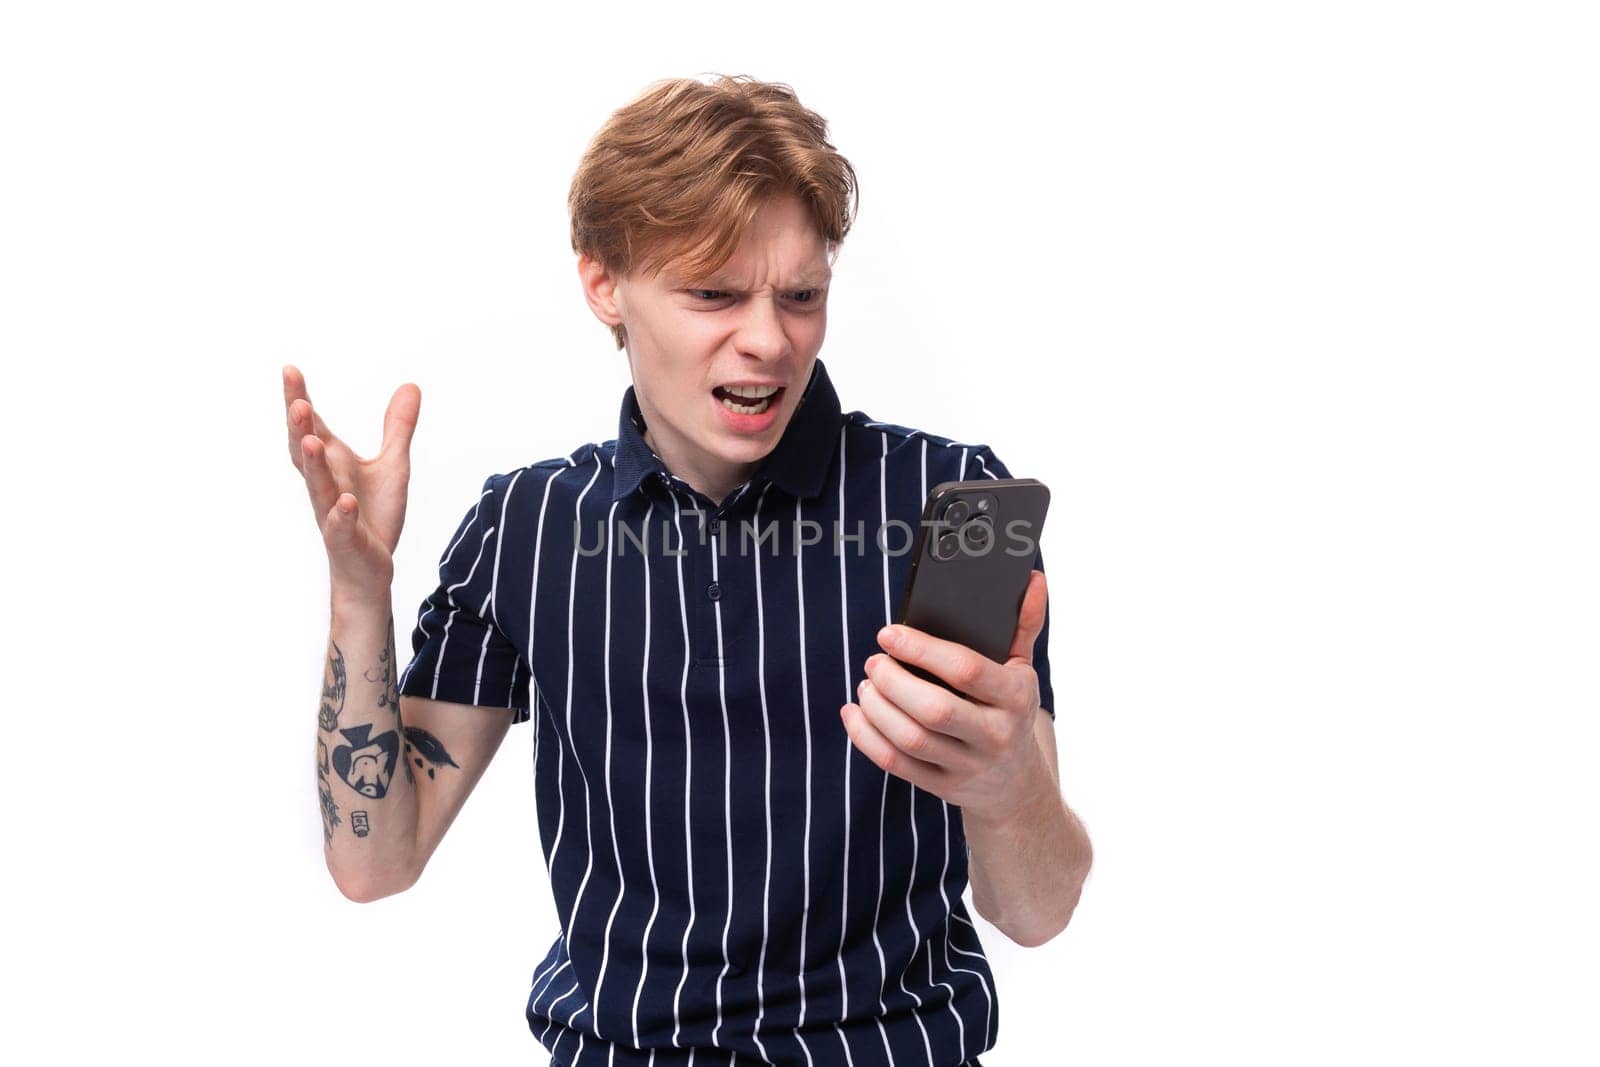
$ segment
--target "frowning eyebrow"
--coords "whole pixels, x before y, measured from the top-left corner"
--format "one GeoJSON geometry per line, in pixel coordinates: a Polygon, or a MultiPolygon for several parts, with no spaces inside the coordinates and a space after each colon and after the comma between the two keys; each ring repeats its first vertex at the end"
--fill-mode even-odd
{"type": "MultiPolygon", "coordinates": [[[[826,288],[831,280],[831,273],[804,275],[793,283],[778,287],[784,291],[793,291],[820,288],[826,288]]],[[[718,276],[700,283],[697,287],[710,288],[730,292],[744,293],[735,283],[724,276],[718,276]]]]}

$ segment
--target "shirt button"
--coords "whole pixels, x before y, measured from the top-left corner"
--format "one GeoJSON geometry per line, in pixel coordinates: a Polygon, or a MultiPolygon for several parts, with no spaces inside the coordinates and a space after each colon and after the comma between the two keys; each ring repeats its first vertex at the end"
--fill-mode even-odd
{"type": "Polygon", "coordinates": [[[721,591],[720,584],[714,580],[707,587],[706,592],[709,599],[715,601],[720,600],[721,591]]]}

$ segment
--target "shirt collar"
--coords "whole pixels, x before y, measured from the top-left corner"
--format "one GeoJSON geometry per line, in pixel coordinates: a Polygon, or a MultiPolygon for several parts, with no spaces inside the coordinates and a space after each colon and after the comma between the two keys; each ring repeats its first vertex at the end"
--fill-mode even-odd
{"type": "MultiPolygon", "coordinates": [[[[821,359],[814,360],[812,372],[797,408],[777,445],[762,461],[752,480],[764,479],[797,498],[808,499],[820,493],[836,448],[842,408],[821,359]]],[[[612,500],[618,500],[634,492],[646,478],[668,469],[644,439],[646,424],[636,398],[635,386],[629,385],[623,397],[619,421],[612,500]]]]}

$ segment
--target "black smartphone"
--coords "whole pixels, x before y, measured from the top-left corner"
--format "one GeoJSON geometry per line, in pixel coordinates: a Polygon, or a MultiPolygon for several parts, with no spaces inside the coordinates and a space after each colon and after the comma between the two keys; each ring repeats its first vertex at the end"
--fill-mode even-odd
{"type": "MultiPolygon", "coordinates": [[[[914,543],[912,561],[896,621],[971,648],[999,663],[1007,659],[1049,504],[1049,488],[1034,478],[972,480],[940,483],[929,492],[914,543]]],[[[940,678],[907,662],[906,670],[953,692],[960,692],[940,678]]]]}

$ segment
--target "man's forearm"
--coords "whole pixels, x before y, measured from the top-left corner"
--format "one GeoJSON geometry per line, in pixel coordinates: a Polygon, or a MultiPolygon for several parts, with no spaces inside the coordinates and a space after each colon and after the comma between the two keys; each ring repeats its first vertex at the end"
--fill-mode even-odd
{"type": "Polygon", "coordinates": [[[397,664],[392,611],[388,604],[343,605],[334,603],[317,734],[316,769],[327,865],[341,891],[352,900],[371,901],[409,887],[415,848],[418,802],[413,777],[404,755],[404,730],[400,715],[397,664]]]}
{"type": "Polygon", "coordinates": [[[1076,907],[1092,862],[1092,849],[1086,830],[1062,799],[1059,788],[1045,767],[1026,793],[1028,800],[996,819],[962,813],[969,850],[969,874],[974,904],[980,914],[1018,944],[1032,948],[1050,941],[1066,927],[1076,907]]]}

